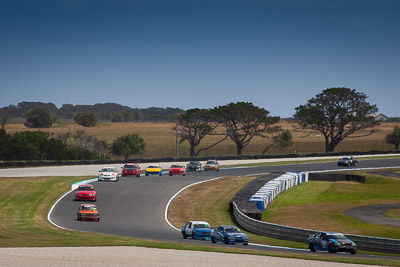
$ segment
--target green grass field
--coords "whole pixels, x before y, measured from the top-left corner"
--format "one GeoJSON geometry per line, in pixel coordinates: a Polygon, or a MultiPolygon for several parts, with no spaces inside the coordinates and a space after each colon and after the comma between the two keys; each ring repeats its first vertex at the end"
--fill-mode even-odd
{"type": "Polygon", "coordinates": [[[373,224],[362,222],[342,214],[342,212],[348,209],[361,206],[385,204],[391,203],[400,202],[400,179],[396,178],[390,178],[366,172],[358,172],[357,174],[367,176],[365,184],[354,182],[328,182],[312,181],[295,187],[279,195],[263,214],[263,220],[274,223],[309,229],[317,229],[329,231],[338,231],[344,233],[400,239],[400,228],[373,224]]]}

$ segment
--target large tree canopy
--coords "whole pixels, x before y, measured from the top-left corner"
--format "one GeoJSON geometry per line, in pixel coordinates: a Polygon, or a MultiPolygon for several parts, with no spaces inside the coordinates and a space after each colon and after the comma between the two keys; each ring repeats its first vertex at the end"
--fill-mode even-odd
{"type": "Polygon", "coordinates": [[[373,120],[372,115],[378,111],[377,105],[371,105],[366,101],[367,97],[364,93],[357,92],[353,89],[345,88],[328,88],[309,100],[306,104],[296,107],[296,112],[294,116],[298,123],[305,129],[315,130],[321,133],[325,139],[326,152],[333,152],[336,146],[343,140],[359,130],[372,127],[378,123],[373,120]]]}
{"type": "Polygon", "coordinates": [[[237,155],[241,155],[243,150],[255,136],[266,137],[267,134],[276,133],[282,129],[278,126],[272,126],[279,121],[281,118],[268,116],[270,112],[266,109],[255,106],[251,103],[247,102],[236,102],[238,103],[233,103],[223,106],[219,106],[216,110],[220,119],[221,124],[225,126],[226,130],[226,133],[232,141],[236,144],[237,150],[237,155]]]}
{"type": "Polygon", "coordinates": [[[214,130],[218,127],[219,124],[213,110],[195,108],[188,110],[184,113],[178,116],[175,129],[179,132],[180,142],[188,141],[190,148],[190,156],[192,157],[197,156],[200,152],[208,149],[225,140],[227,137],[226,135],[220,140],[206,147],[204,147],[196,151],[196,148],[204,138],[208,135],[217,134],[214,130]]]}

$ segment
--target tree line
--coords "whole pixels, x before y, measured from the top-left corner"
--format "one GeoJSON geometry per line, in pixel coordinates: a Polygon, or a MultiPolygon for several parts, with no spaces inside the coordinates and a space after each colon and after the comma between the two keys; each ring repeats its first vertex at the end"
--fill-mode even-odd
{"type": "MultiPolygon", "coordinates": [[[[262,155],[272,148],[281,148],[293,145],[291,131],[282,129],[277,123],[281,120],[276,116],[271,116],[269,111],[248,102],[237,102],[208,109],[194,108],[175,114],[171,118],[175,123],[174,129],[180,142],[187,142],[190,146],[190,157],[196,157],[203,151],[211,148],[228,139],[235,143],[237,155],[241,155],[243,151],[255,137],[266,138],[268,144],[261,151],[262,155]],[[204,146],[200,146],[204,138],[211,135],[220,137],[215,143],[204,146]]],[[[364,129],[371,129],[368,133],[361,136],[373,134],[373,127],[380,123],[375,121],[373,115],[379,111],[376,105],[368,103],[366,95],[353,89],[341,87],[339,88],[329,88],[309,99],[306,104],[295,107],[294,121],[300,130],[308,129],[320,133],[324,139],[326,152],[333,152],[337,145],[346,138],[355,137],[357,132],[364,129]]],[[[76,133],[75,137],[71,134],[59,138],[64,144],[81,149],[85,149],[93,153],[98,157],[105,157],[108,150],[117,155],[123,155],[126,159],[131,155],[140,154],[144,151],[146,143],[143,138],[135,134],[128,135],[119,137],[110,147],[93,138],[82,138],[83,134],[76,133]]],[[[49,127],[54,120],[50,113],[40,108],[34,108],[27,111],[24,115],[26,120],[25,125],[29,127],[40,128],[49,127]]],[[[98,118],[94,112],[81,112],[74,115],[74,119],[78,124],[88,127],[95,126],[98,118]]],[[[397,125],[391,134],[387,135],[386,142],[394,145],[397,150],[400,143],[400,131],[397,125]]]]}
{"type": "Polygon", "coordinates": [[[95,114],[99,120],[104,121],[122,122],[135,121],[168,121],[171,116],[185,112],[182,109],[169,107],[165,108],[152,107],[146,108],[133,108],[114,103],[105,103],[90,105],[81,105],[63,104],[61,108],[58,108],[54,103],[30,102],[25,101],[19,103],[16,105],[10,105],[6,107],[0,108],[0,114],[6,114],[10,118],[22,118],[29,110],[38,108],[46,110],[55,119],[61,118],[68,119],[73,119],[77,113],[90,112],[95,114]]]}

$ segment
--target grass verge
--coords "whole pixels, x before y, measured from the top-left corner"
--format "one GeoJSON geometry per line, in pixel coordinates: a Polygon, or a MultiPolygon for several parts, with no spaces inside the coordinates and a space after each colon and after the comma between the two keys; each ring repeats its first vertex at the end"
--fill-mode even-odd
{"type": "MultiPolygon", "coordinates": [[[[362,206],[386,204],[400,202],[400,196],[398,193],[400,189],[400,179],[381,176],[375,173],[370,173],[367,171],[357,171],[358,175],[366,176],[366,182],[362,183],[342,181],[340,182],[332,182],[312,181],[295,187],[279,195],[263,214],[263,220],[274,223],[309,229],[318,229],[328,231],[337,231],[352,234],[400,239],[400,228],[374,224],[364,222],[344,215],[343,212],[349,209],[362,206]],[[314,222],[318,222],[317,226],[314,222]]],[[[352,173],[348,171],[345,173],[352,173]]]]}

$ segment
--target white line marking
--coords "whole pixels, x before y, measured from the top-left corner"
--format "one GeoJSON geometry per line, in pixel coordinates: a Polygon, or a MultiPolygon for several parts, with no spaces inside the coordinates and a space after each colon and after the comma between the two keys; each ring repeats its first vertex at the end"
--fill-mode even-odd
{"type": "Polygon", "coordinates": [[[165,211],[165,219],[169,226],[178,231],[180,231],[180,229],[174,226],[168,219],[168,211],[170,206],[174,199],[175,198],[184,191],[188,188],[195,185],[211,181],[223,178],[225,177],[218,177],[216,178],[215,178],[207,180],[194,183],[186,186],[180,190],[173,196],[171,197],[166,206],[165,211]]]}
{"type": "Polygon", "coordinates": [[[58,203],[60,201],[67,195],[73,191],[78,187],[73,186],[76,185],[78,185],[85,184],[89,182],[92,182],[97,181],[98,178],[94,178],[92,179],[84,180],[74,183],[71,184],[71,190],[65,193],[59,198],[55,201],[48,213],[48,214],[47,218],[49,222],[58,228],[66,230],[76,231],[74,230],[60,226],[53,222],[50,217],[53,210],[58,203]]]}

